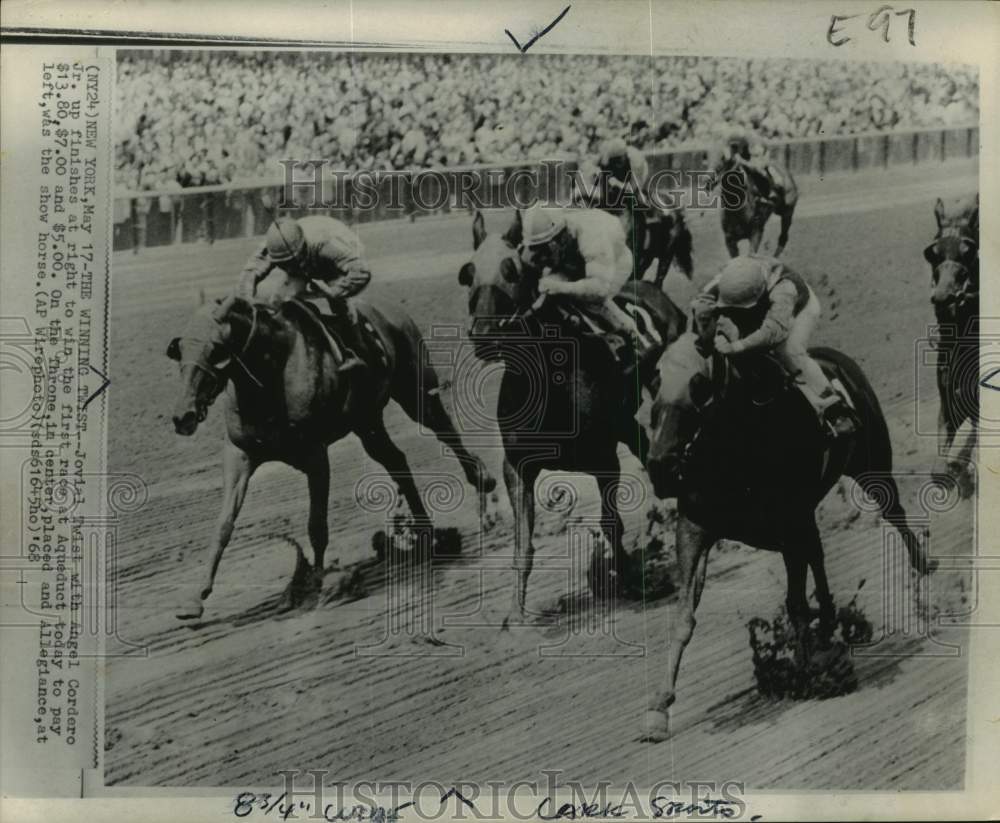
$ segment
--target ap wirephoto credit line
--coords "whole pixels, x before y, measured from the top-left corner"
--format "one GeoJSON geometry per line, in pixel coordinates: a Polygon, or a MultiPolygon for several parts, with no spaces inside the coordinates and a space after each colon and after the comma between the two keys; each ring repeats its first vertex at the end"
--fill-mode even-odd
{"type": "Polygon", "coordinates": [[[195,28],[182,13],[169,26],[155,2],[118,28],[81,3],[59,43],[36,9],[14,3],[4,19],[2,193],[2,701],[4,804],[13,815],[279,819],[974,819],[991,817],[989,765],[995,758],[997,604],[993,456],[997,321],[987,268],[993,263],[997,14],[987,3],[912,6],[647,3],[421,7],[387,0],[367,7],[304,5],[312,30],[251,3],[259,31],[210,3],[195,28]]]}

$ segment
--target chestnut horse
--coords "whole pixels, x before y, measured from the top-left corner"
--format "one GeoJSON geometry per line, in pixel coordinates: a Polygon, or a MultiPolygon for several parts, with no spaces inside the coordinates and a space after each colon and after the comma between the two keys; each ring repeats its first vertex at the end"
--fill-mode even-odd
{"type": "Polygon", "coordinates": [[[172,419],[178,435],[191,436],[215,399],[225,391],[225,415],[228,437],[223,450],[223,503],[214,543],[208,548],[201,582],[177,613],[179,619],[199,618],[213,586],[219,563],[230,538],[253,472],[266,461],[281,461],[307,474],[309,497],[308,533],[315,559],[311,567],[299,551],[294,575],[285,594],[285,606],[297,606],[307,587],[321,588],[328,537],[327,514],[330,476],[327,446],[352,432],[358,435],[366,452],[386,469],[399,488],[418,524],[429,526],[430,521],[404,454],[393,442],[383,423],[383,408],[393,398],[413,420],[433,430],[439,440],[453,450],[469,483],[477,489],[483,508],[492,503],[496,482],[480,459],[465,448],[438,395],[438,379],[427,359],[419,329],[399,308],[380,307],[356,301],[359,318],[379,340],[372,342],[368,369],[337,372],[342,355],[331,345],[318,314],[305,301],[289,300],[275,307],[234,297],[204,306],[195,314],[183,335],[172,340],[166,353],[180,364],[182,387],[172,419]]]}

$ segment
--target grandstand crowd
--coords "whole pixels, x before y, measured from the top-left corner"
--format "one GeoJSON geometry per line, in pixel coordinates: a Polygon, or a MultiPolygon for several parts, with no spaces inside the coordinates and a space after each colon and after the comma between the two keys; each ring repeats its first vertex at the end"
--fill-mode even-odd
{"type": "Polygon", "coordinates": [[[691,57],[537,55],[295,53],[119,50],[116,98],[116,184],[119,190],[167,190],[197,185],[281,179],[280,158],[323,159],[342,169],[359,170],[442,167],[594,154],[607,136],[623,136],[642,150],[667,149],[686,143],[718,140],[721,129],[751,131],[766,139],[845,134],[879,130],[956,125],[978,121],[978,75],[975,67],[954,65],[691,57]]]}

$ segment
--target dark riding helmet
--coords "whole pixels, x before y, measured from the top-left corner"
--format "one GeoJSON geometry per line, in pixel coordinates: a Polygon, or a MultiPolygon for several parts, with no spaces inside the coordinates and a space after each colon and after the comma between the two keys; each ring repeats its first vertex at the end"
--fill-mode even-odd
{"type": "Polygon", "coordinates": [[[282,217],[273,222],[266,233],[266,245],[269,259],[277,264],[292,262],[301,263],[305,249],[305,237],[302,228],[294,218],[282,217]]]}

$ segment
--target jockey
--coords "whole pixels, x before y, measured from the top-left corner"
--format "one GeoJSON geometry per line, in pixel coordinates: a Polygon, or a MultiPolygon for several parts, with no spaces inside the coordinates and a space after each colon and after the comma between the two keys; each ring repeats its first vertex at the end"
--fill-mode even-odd
{"type": "Polygon", "coordinates": [[[740,132],[731,135],[727,141],[727,158],[735,164],[744,166],[753,174],[755,179],[762,181],[766,188],[762,195],[778,207],[784,200],[783,177],[771,162],[767,148],[763,142],[755,136],[740,132]]]}
{"type": "Polygon", "coordinates": [[[598,162],[599,171],[607,174],[611,188],[623,189],[627,192],[635,194],[639,203],[646,206],[649,199],[646,192],[646,185],[648,177],[648,164],[642,153],[633,147],[627,145],[623,138],[613,138],[605,144],[598,162]]]}
{"type": "Polygon", "coordinates": [[[602,319],[613,332],[621,334],[633,342],[640,357],[653,346],[642,335],[632,317],[612,300],[631,276],[633,262],[621,224],[614,216],[599,210],[566,210],[535,205],[521,212],[522,241],[521,248],[522,261],[544,273],[537,286],[541,294],[574,298],[586,308],[587,312],[602,319]]]}
{"type": "Polygon", "coordinates": [[[304,288],[309,285],[327,296],[331,311],[346,346],[345,359],[338,370],[343,371],[364,365],[357,355],[364,347],[360,337],[354,313],[347,300],[363,290],[371,279],[371,273],[365,261],[361,241],[353,231],[341,222],[331,217],[318,215],[296,219],[288,217],[277,218],[269,227],[263,244],[247,262],[240,276],[237,294],[247,299],[255,297],[257,284],[276,267],[280,267],[292,279],[301,280],[304,288]]]}
{"type": "Polygon", "coordinates": [[[797,386],[815,409],[821,423],[835,437],[851,434],[858,428],[854,412],[834,389],[819,365],[807,352],[809,338],[820,316],[821,307],[816,295],[800,275],[771,256],[740,256],[732,259],[693,301],[692,307],[701,348],[708,344],[708,336],[714,334],[713,346],[719,354],[729,356],[751,351],[771,351],[793,377],[797,386]]]}
{"type": "MultiPolygon", "coordinates": [[[[634,262],[638,263],[643,256],[649,224],[659,219],[659,212],[650,209],[651,200],[647,188],[649,173],[648,164],[643,154],[635,148],[627,145],[623,138],[614,138],[606,142],[598,162],[598,173],[605,176],[598,181],[607,180],[607,189],[602,193],[610,204],[620,204],[620,207],[631,206],[631,220],[630,227],[634,262]],[[626,198],[631,197],[631,204],[626,198]]],[[[641,277],[642,273],[635,271],[635,277],[641,277]]]]}

